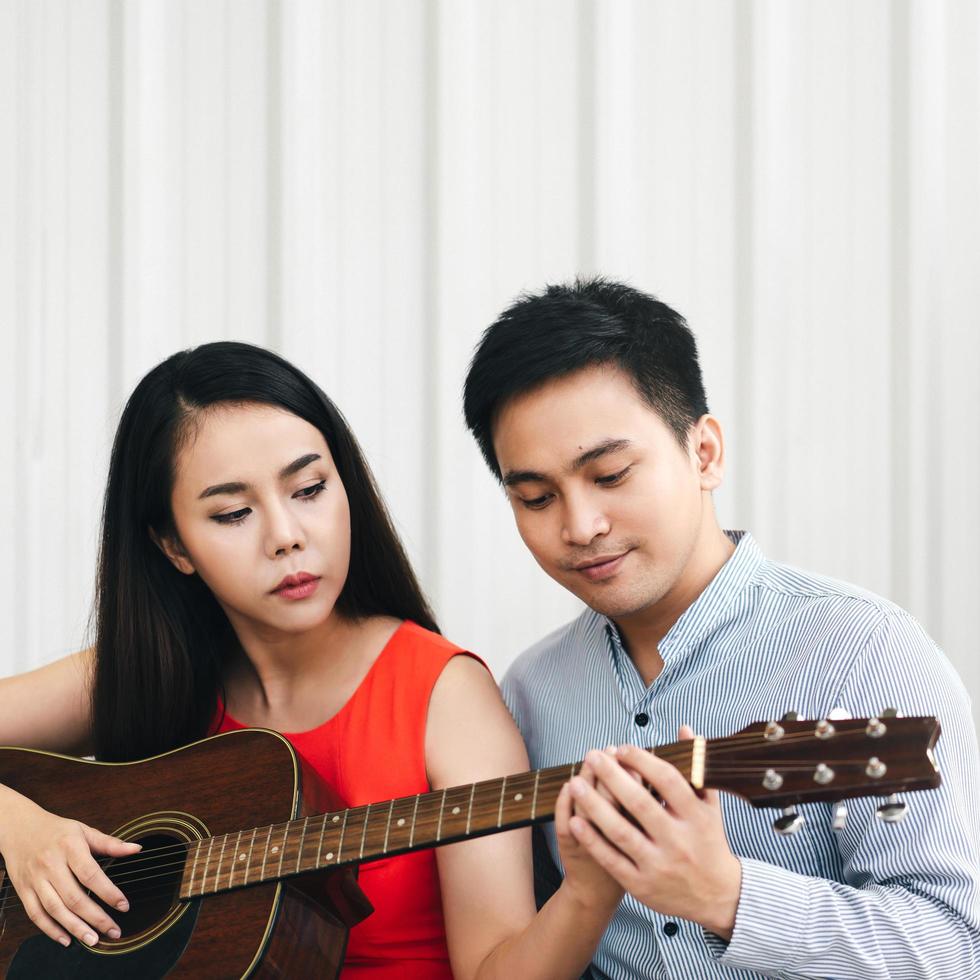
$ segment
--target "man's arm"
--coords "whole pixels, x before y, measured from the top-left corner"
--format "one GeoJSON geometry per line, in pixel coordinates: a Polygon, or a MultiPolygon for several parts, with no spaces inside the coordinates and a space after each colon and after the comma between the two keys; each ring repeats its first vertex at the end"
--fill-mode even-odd
{"type": "Polygon", "coordinates": [[[944,729],[936,750],[944,785],[939,789],[909,797],[909,816],[898,826],[885,826],[873,816],[877,800],[852,800],[847,829],[837,838],[842,882],[809,876],[759,861],[740,859],[741,877],[730,940],[724,920],[731,898],[723,873],[732,857],[726,841],[713,833],[716,803],[709,797],[701,801],[668,764],[639,750],[622,753],[620,761],[650,782],[669,804],[663,809],[632,783],[623,766],[595,757],[598,775],[641,825],[637,829],[589,791],[579,797],[582,812],[603,832],[604,840],[586,821],[574,821],[573,830],[594,856],[637,898],[663,914],[680,915],[703,925],[710,951],[725,965],[788,978],[919,978],[980,977],[980,833],[976,803],[980,796],[980,764],[968,698],[951,667],[910,616],[895,613],[885,620],[867,644],[837,701],[855,717],[876,714],[891,703],[905,714],[936,714],[944,729]]]}

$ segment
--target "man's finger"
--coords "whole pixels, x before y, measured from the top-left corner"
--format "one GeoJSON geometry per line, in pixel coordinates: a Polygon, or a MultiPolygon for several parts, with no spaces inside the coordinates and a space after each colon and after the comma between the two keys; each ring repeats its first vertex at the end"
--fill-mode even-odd
{"type": "MultiPolygon", "coordinates": [[[[646,783],[664,800],[671,810],[680,816],[692,815],[700,800],[688,782],[672,764],[648,752],[631,745],[620,746],[618,759],[622,766],[637,772],[646,783]]],[[[599,775],[605,781],[605,773],[600,770],[599,775]]]]}

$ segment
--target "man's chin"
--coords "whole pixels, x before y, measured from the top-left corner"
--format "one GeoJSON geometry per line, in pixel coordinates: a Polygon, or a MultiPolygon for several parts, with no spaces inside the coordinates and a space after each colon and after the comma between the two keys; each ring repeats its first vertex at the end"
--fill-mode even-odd
{"type": "Polygon", "coordinates": [[[582,601],[596,612],[609,618],[615,620],[625,619],[644,611],[657,602],[660,597],[656,595],[652,596],[620,593],[615,595],[611,590],[604,592],[597,590],[581,591],[575,593],[582,601]]]}

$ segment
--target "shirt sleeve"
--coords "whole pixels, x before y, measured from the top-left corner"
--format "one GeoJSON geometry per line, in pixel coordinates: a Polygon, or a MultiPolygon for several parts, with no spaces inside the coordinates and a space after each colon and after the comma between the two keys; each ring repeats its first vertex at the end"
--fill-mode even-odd
{"type": "Polygon", "coordinates": [[[892,705],[904,715],[936,715],[943,729],[935,750],[942,787],[904,797],[909,809],[904,822],[888,826],[875,818],[876,798],[848,801],[848,825],[836,838],[843,881],[805,876],[764,862],[742,859],[742,887],[732,938],[728,945],[714,935],[704,935],[710,951],[723,964],[782,978],[869,978],[918,980],[980,977],[980,825],[977,802],[980,798],[980,761],[968,696],[951,665],[910,615],[890,613],[870,638],[844,686],[839,702],[854,717],[873,716],[892,705]]]}

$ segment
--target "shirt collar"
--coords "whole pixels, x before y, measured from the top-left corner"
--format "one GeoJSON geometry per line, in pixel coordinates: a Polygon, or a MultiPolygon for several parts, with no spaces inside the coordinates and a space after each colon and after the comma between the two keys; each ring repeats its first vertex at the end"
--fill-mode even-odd
{"type": "MultiPolygon", "coordinates": [[[[735,600],[755,576],[766,557],[752,536],[748,531],[725,530],[725,534],[735,545],[735,550],[701,594],[681,616],[660,643],[659,650],[665,663],[687,650],[693,649],[707,634],[718,626],[728,615],[735,600]]],[[[612,619],[600,615],[600,622],[604,623],[611,642],[610,647],[615,668],[620,670],[622,657],[626,655],[617,626],[612,619]]]]}

